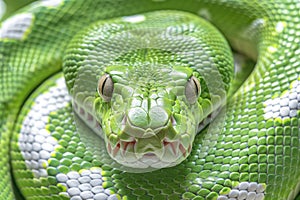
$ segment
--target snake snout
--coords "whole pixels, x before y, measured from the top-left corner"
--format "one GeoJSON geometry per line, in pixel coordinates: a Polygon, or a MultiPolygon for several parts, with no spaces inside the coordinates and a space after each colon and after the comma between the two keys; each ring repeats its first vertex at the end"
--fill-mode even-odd
{"type": "Polygon", "coordinates": [[[160,106],[157,106],[153,107],[148,110],[146,110],[140,107],[131,108],[128,112],[128,119],[131,123],[132,125],[146,129],[147,128],[151,128],[153,129],[166,125],[170,116],[164,108],[160,106]]]}
{"type": "Polygon", "coordinates": [[[176,122],[173,116],[170,114],[163,108],[159,106],[155,106],[146,111],[146,110],[140,107],[131,108],[128,112],[123,118],[122,123],[124,133],[125,132],[131,136],[137,138],[146,138],[151,137],[157,134],[163,129],[170,125],[171,124],[176,126],[176,122]]]}
{"type": "Polygon", "coordinates": [[[107,137],[107,152],[113,159],[123,166],[143,169],[150,168],[156,169],[170,167],[178,164],[184,160],[189,155],[191,151],[193,136],[187,129],[186,126],[180,125],[181,121],[188,120],[183,116],[174,115],[166,106],[155,104],[157,105],[145,104],[145,106],[137,106],[128,108],[126,112],[121,114],[118,118],[120,126],[116,128],[112,126],[110,130],[116,130],[111,132],[111,136],[107,137]]]}

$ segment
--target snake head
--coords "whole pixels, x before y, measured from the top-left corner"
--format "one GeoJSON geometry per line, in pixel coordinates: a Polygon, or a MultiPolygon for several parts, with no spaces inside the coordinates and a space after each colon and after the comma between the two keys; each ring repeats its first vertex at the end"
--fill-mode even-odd
{"type": "Polygon", "coordinates": [[[201,116],[200,107],[198,101],[201,90],[199,80],[193,75],[193,71],[187,67],[170,67],[160,64],[143,63],[143,67],[133,66],[112,66],[106,67],[104,74],[100,76],[97,89],[99,96],[95,101],[96,115],[101,124],[106,145],[107,151],[111,157],[119,163],[128,167],[141,168],[162,168],[176,165],[183,161],[191,152],[193,142],[201,116]]]}
{"type": "Polygon", "coordinates": [[[97,120],[96,126],[102,130],[95,130],[105,141],[108,154],[117,162],[125,166],[142,169],[151,168],[156,169],[174,166],[182,162],[190,154],[195,136],[201,122],[221,104],[222,100],[226,98],[226,91],[228,91],[231,74],[232,60],[229,51],[222,51],[230,48],[224,39],[215,29],[205,22],[182,13],[174,14],[169,19],[169,14],[161,15],[157,12],[145,16],[142,21],[135,23],[129,22],[123,19],[97,23],[80,33],[74,38],[66,52],[63,68],[69,90],[76,107],[76,103],[88,112],[87,120],[94,118],[97,120]]]}

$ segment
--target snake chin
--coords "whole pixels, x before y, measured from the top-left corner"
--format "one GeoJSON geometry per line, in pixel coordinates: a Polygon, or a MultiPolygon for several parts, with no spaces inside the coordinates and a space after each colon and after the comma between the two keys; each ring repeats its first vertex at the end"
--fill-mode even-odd
{"type": "Polygon", "coordinates": [[[138,140],[127,141],[123,141],[119,140],[114,146],[111,142],[107,141],[107,151],[111,158],[120,164],[127,167],[143,169],[147,169],[151,168],[155,170],[158,169],[170,167],[174,166],[182,162],[190,154],[191,150],[191,143],[186,149],[183,145],[179,140],[175,141],[169,141],[166,137],[162,143],[162,148],[157,148],[159,149],[151,148],[153,149],[148,151],[142,152],[138,152],[137,147],[138,149],[138,140]]]}

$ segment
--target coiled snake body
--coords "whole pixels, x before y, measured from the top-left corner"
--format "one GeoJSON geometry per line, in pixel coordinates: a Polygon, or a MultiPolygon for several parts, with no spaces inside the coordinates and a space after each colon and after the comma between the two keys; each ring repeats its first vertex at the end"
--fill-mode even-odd
{"type": "Polygon", "coordinates": [[[0,133],[1,137],[0,184],[0,199],[188,199],[295,199],[300,187],[300,135],[299,124],[300,92],[300,2],[295,0],[276,1],[200,0],[110,0],[45,0],[36,2],[21,10],[2,22],[0,29],[0,133]],[[230,47],[256,61],[253,71],[240,87],[236,86],[232,55],[230,47]]]}

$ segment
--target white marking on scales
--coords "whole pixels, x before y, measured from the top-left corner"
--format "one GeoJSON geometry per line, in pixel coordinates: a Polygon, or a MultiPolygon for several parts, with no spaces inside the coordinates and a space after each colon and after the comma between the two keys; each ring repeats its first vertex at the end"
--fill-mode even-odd
{"type": "Polygon", "coordinates": [[[299,109],[300,111],[300,81],[298,80],[292,83],[289,91],[286,92],[280,97],[268,100],[263,104],[266,106],[264,110],[265,112],[265,116],[264,114],[265,119],[278,118],[282,118],[282,119],[287,117],[289,118],[298,116],[297,115],[299,109]]]}
{"type": "Polygon", "coordinates": [[[49,115],[50,113],[66,106],[70,100],[65,83],[63,78],[61,78],[56,81],[56,86],[50,87],[48,91],[40,95],[34,100],[34,104],[32,105],[30,110],[26,116],[23,122],[18,143],[22,154],[26,164],[27,168],[32,170],[32,171],[36,178],[49,176],[45,168],[48,164],[48,160],[51,156],[51,154],[55,149],[58,145],[57,140],[51,136],[49,131],[45,128],[49,120],[49,115]]]}
{"type": "Polygon", "coordinates": [[[143,15],[134,15],[132,16],[128,16],[122,17],[122,20],[125,22],[134,23],[138,23],[144,21],[145,21],[146,17],[143,15]]]}
{"type": "Polygon", "coordinates": [[[61,3],[62,5],[63,0],[42,0],[41,3],[42,6],[49,7],[58,7],[61,3]]]}
{"type": "Polygon", "coordinates": [[[33,23],[34,16],[30,13],[21,13],[9,18],[3,22],[0,28],[0,39],[14,39],[18,40],[25,39],[26,35],[28,35],[30,28],[33,23]]]}

